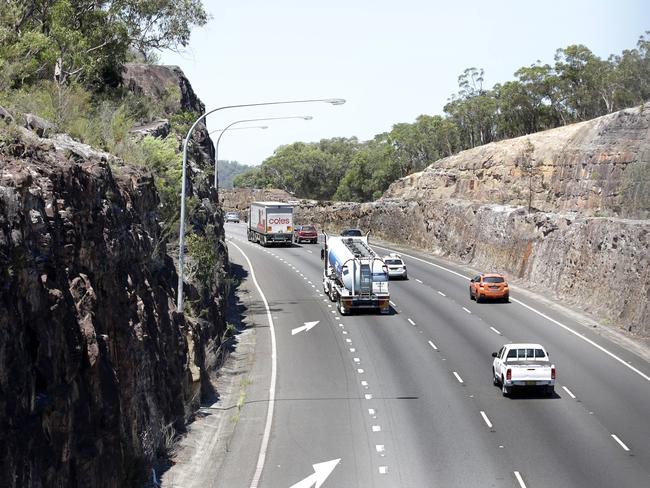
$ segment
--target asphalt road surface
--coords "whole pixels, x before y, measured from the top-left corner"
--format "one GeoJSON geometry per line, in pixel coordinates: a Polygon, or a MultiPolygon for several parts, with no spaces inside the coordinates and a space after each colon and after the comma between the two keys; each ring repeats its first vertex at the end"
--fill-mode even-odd
{"type": "MultiPolygon", "coordinates": [[[[254,376],[220,478],[224,486],[290,488],[325,487],[650,487],[650,364],[538,300],[511,292],[512,303],[476,303],[469,299],[467,272],[422,253],[401,254],[409,270],[409,280],[389,282],[393,314],[341,316],[322,291],[321,243],[267,248],[246,241],[245,224],[226,225],[230,259],[254,276],[269,306],[269,314],[258,291],[254,299],[259,328],[254,376]],[[534,342],[544,344],[557,368],[556,394],[551,399],[532,391],[506,398],[491,380],[491,353],[507,342],[534,342]],[[277,370],[273,371],[273,336],[275,342],[277,370]]],[[[373,246],[382,255],[389,250],[373,246]]]]}

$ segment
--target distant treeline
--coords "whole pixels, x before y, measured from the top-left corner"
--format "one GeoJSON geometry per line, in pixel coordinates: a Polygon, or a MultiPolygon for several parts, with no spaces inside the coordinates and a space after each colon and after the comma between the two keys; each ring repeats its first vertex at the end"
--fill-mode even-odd
{"type": "Polygon", "coordinates": [[[233,188],[233,179],[238,175],[246,172],[250,170],[251,166],[240,163],[236,161],[220,160],[218,162],[218,166],[219,188],[233,188]]]}
{"type": "Polygon", "coordinates": [[[280,147],[259,166],[235,177],[234,184],[239,187],[274,187],[283,189],[303,198],[368,201],[379,197],[394,180],[420,170],[439,159],[476,146],[590,119],[650,100],[650,31],[639,38],[636,48],[626,50],[605,60],[595,55],[585,45],[573,45],[557,50],[553,64],[535,63],[514,72],[515,80],[499,83],[488,89],[483,87],[484,69],[468,68],[458,77],[459,91],[451,96],[444,108],[445,116],[420,115],[414,123],[397,123],[391,131],[376,135],[372,140],[360,142],[355,138],[337,138],[322,140],[318,143],[296,143],[280,147]]]}

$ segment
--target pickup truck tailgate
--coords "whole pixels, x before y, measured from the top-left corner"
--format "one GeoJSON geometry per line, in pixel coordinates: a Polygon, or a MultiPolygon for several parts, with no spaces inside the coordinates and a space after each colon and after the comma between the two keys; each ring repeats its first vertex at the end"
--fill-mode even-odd
{"type": "Polygon", "coordinates": [[[540,380],[551,380],[551,365],[547,364],[533,363],[529,364],[513,361],[506,364],[508,368],[511,368],[512,372],[512,381],[533,380],[533,381],[540,380]]]}

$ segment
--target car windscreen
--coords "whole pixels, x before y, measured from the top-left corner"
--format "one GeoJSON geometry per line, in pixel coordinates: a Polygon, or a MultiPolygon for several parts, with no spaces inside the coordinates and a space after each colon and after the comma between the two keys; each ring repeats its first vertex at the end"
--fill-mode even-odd
{"type": "Polygon", "coordinates": [[[344,236],[356,236],[361,237],[362,235],[361,231],[357,229],[346,229],[348,230],[344,230],[341,235],[344,236]]]}
{"type": "Polygon", "coordinates": [[[301,230],[306,231],[315,231],[315,227],[311,225],[305,225],[301,227],[301,230]]]}
{"type": "Polygon", "coordinates": [[[402,261],[398,259],[386,259],[384,260],[387,265],[402,265],[402,261]]]}
{"type": "Polygon", "coordinates": [[[505,281],[503,277],[484,277],[483,280],[483,282],[488,283],[502,283],[505,281]]]}

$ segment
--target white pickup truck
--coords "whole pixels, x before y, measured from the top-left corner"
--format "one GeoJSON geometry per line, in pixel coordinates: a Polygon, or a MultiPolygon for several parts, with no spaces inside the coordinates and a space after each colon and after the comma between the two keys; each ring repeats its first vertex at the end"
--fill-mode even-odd
{"type": "Polygon", "coordinates": [[[531,386],[543,388],[548,397],[553,395],[556,375],[555,365],[550,362],[549,356],[545,349],[539,344],[530,344],[522,343],[518,344],[506,344],[497,352],[491,353],[494,358],[492,369],[494,386],[501,386],[503,396],[509,395],[514,387],[531,386]]]}

